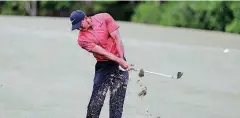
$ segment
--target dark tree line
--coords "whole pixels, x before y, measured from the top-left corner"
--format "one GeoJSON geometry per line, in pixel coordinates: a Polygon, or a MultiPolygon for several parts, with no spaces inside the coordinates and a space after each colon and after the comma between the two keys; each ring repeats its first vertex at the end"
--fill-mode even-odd
{"type": "Polygon", "coordinates": [[[175,2],[171,1],[0,1],[0,14],[9,15],[18,15],[41,16],[68,17],[73,10],[80,9],[84,11],[89,15],[101,12],[107,12],[113,16],[116,20],[137,22],[153,24],[169,26],[183,27],[201,29],[221,31],[225,32],[240,33],[240,2],[236,1],[192,1],[188,2],[176,1],[175,2]]]}

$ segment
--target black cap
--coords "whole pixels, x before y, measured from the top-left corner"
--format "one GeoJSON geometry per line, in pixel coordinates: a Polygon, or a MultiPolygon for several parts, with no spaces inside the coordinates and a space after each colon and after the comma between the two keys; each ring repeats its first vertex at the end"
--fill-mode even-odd
{"type": "Polygon", "coordinates": [[[73,11],[70,16],[70,20],[72,24],[72,30],[79,29],[81,25],[82,20],[84,19],[86,15],[83,11],[79,10],[75,10],[77,11],[73,11]]]}

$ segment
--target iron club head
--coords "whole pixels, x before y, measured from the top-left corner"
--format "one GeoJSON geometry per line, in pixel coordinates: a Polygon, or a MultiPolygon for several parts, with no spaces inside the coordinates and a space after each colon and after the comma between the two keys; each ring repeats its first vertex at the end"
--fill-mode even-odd
{"type": "Polygon", "coordinates": [[[177,75],[177,79],[180,79],[182,77],[183,73],[184,72],[178,72],[177,75]]]}

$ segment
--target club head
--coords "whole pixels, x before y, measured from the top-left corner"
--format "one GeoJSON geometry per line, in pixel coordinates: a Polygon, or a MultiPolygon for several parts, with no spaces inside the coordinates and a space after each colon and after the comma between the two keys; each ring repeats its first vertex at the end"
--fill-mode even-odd
{"type": "Polygon", "coordinates": [[[184,72],[178,72],[177,75],[177,79],[180,79],[182,77],[183,73],[184,72]]]}

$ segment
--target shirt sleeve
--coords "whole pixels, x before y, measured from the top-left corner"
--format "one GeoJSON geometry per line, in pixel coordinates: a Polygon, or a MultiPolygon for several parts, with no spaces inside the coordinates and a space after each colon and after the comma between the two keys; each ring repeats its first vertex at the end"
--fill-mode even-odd
{"type": "Polygon", "coordinates": [[[104,13],[104,19],[106,23],[107,28],[109,32],[110,33],[111,33],[119,28],[119,26],[116,22],[112,17],[110,14],[106,13],[104,13]]]}
{"type": "Polygon", "coordinates": [[[80,37],[78,39],[78,45],[82,48],[88,51],[89,52],[93,51],[92,50],[96,45],[91,39],[87,39],[80,37]]]}

